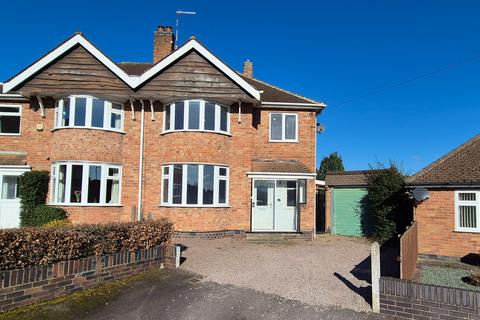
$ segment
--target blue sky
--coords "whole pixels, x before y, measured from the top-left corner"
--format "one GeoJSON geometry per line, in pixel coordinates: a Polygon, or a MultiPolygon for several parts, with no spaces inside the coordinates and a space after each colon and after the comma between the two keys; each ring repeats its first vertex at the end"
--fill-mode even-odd
{"type": "Polygon", "coordinates": [[[480,1],[450,1],[442,0],[420,1],[214,1],[201,0],[189,1],[67,1],[29,1],[3,3],[0,15],[0,32],[2,43],[0,54],[0,80],[6,80],[76,31],[81,31],[97,46],[115,61],[150,61],[152,57],[152,33],[157,25],[174,25],[176,9],[198,11],[197,15],[183,18],[181,22],[180,43],[193,35],[233,68],[240,70],[246,57],[254,61],[254,73],[257,78],[311,98],[328,103],[328,107],[317,120],[326,126],[326,132],[318,136],[317,153],[318,160],[333,151],[339,151],[347,169],[363,169],[376,162],[397,161],[409,173],[415,172],[479,132],[480,107],[480,1]],[[403,82],[438,70],[442,71],[409,83],[403,82]],[[476,56],[467,63],[457,63],[476,56]]]}

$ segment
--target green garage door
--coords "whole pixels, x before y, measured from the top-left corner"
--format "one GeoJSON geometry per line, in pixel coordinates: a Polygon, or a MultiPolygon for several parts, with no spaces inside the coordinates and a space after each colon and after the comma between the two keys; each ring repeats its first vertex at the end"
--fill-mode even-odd
{"type": "Polygon", "coordinates": [[[337,235],[358,236],[362,236],[361,219],[361,200],[367,191],[365,188],[333,188],[333,227],[332,232],[337,235]]]}

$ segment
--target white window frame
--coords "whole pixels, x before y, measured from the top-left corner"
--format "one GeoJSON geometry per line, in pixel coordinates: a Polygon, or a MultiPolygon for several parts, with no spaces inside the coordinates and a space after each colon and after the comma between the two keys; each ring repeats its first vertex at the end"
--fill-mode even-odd
{"type": "Polygon", "coordinates": [[[18,112],[14,113],[15,112],[0,112],[0,116],[17,116],[20,118],[19,131],[18,133],[1,133],[0,131],[0,136],[4,135],[5,136],[17,136],[21,135],[22,127],[22,105],[20,104],[2,104],[4,103],[0,104],[0,107],[13,108],[18,108],[18,112]]]}
{"type": "Polygon", "coordinates": [[[119,132],[124,134],[124,108],[123,103],[112,101],[110,101],[89,95],[70,95],[57,101],[55,112],[55,129],[74,128],[79,128],[119,132]],[[93,99],[97,99],[104,102],[104,108],[103,127],[96,127],[92,126],[92,113],[93,99]],[[85,125],[81,126],[75,125],[75,118],[76,98],[86,98],[86,104],[85,125]],[[62,125],[62,118],[65,99],[70,99],[70,114],[69,121],[71,125],[66,126],[62,125]],[[116,114],[121,115],[120,128],[111,128],[111,114],[116,114]],[[116,104],[121,107],[120,110],[114,109],[111,105],[116,104]]]}
{"type": "Polygon", "coordinates": [[[229,207],[229,166],[221,164],[197,163],[181,163],[164,164],[162,167],[161,202],[161,206],[176,207],[197,207],[201,208],[214,207],[229,207]],[[187,204],[187,177],[188,179],[187,171],[188,165],[198,165],[198,187],[197,204],[187,204]],[[214,185],[213,204],[203,204],[203,178],[204,166],[209,165],[214,166],[214,185]],[[182,165],[182,200],[180,204],[173,204],[173,169],[175,165],[182,165]],[[226,199],[225,203],[219,203],[219,183],[220,179],[226,181],[226,199]],[[163,194],[163,185],[165,179],[168,179],[168,199],[164,199],[163,194]],[[220,176],[219,172],[221,168],[226,168],[226,176],[220,176]],[[169,174],[165,176],[164,171],[164,167],[169,167],[169,174]]]}
{"type": "Polygon", "coordinates": [[[164,108],[163,115],[163,133],[178,132],[184,131],[199,132],[209,132],[230,135],[230,107],[218,104],[214,102],[198,99],[193,99],[189,100],[184,100],[176,101],[172,103],[167,105],[170,107],[170,115],[169,119],[166,119],[166,106],[164,108]],[[205,103],[211,103],[215,105],[215,130],[208,130],[204,128],[205,112],[205,103]],[[189,118],[190,102],[200,102],[199,115],[199,129],[189,129],[189,118]],[[183,129],[175,129],[175,103],[179,102],[184,102],[184,124],[183,129]],[[221,108],[227,108],[227,130],[225,131],[220,130],[221,126],[221,108]],[[167,131],[166,124],[168,120],[170,124],[170,127],[167,131]]]}
{"type": "Polygon", "coordinates": [[[471,232],[480,233],[480,191],[474,190],[459,190],[454,192],[455,212],[455,231],[462,232],[471,232]],[[460,217],[459,206],[461,205],[476,206],[476,222],[477,228],[472,228],[460,227],[460,217]],[[475,193],[475,201],[463,201],[459,200],[459,195],[462,193],[475,193]]]}
{"type": "Polygon", "coordinates": [[[115,207],[122,206],[121,202],[122,188],[122,165],[109,163],[85,161],[60,161],[52,163],[51,169],[50,190],[50,205],[73,206],[98,206],[100,207],[111,206],[115,207]],[[89,166],[100,166],[101,168],[100,203],[88,203],[88,188],[89,166]],[[70,202],[71,179],[72,165],[82,165],[82,184],[81,201],[78,203],[74,202],[70,202]],[[106,203],[107,180],[118,180],[119,184],[118,199],[118,203],[106,203]],[[60,165],[66,165],[65,182],[65,202],[59,202],[56,200],[58,193],[58,181],[57,177],[59,172],[60,165]],[[108,175],[108,168],[113,168],[118,169],[118,177],[108,175]]]}
{"type": "Polygon", "coordinates": [[[284,143],[289,142],[294,143],[298,142],[298,135],[299,127],[298,114],[296,113],[274,112],[270,112],[272,113],[269,113],[269,142],[276,143],[284,143]],[[278,114],[282,116],[282,138],[279,140],[272,139],[272,115],[276,115],[278,114]],[[295,116],[295,138],[293,139],[289,139],[285,138],[286,128],[285,124],[286,120],[286,116],[295,116]]]}

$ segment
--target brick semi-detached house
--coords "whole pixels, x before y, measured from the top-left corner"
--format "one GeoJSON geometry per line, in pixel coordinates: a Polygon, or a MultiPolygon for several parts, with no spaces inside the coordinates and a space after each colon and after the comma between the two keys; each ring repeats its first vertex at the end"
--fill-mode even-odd
{"type": "Polygon", "coordinates": [[[66,208],[73,223],[100,223],[165,218],[174,222],[177,230],[187,232],[218,232],[237,233],[262,231],[298,232],[310,236],[315,232],[315,203],[316,117],[326,105],[278,88],[253,78],[251,61],[245,61],[243,74],[233,70],[193,38],[174,51],[172,27],[159,27],[154,34],[153,63],[114,63],[79,32],[3,84],[3,92],[0,96],[0,226],[15,227],[19,225],[19,202],[16,189],[17,176],[28,170],[49,170],[51,178],[47,204],[66,208]]]}

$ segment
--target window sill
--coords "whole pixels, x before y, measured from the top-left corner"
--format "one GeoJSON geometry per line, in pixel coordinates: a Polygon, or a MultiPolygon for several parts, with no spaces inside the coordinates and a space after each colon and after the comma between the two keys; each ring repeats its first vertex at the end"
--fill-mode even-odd
{"type": "Polygon", "coordinates": [[[271,140],[271,139],[267,142],[272,143],[299,143],[299,141],[297,140],[271,140]]]}
{"type": "Polygon", "coordinates": [[[77,203],[73,204],[65,204],[53,203],[48,204],[51,206],[68,207],[123,207],[123,205],[119,204],[78,204],[77,203]]]}
{"type": "Polygon", "coordinates": [[[215,131],[205,130],[190,130],[186,129],[188,130],[174,130],[164,131],[160,134],[163,135],[181,132],[190,132],[207,133],[218,134],[227,136],[231,137],[232,136],[230,133],[224,132],[215,131]]]}
{"type": "Polygon", "coordinates": [[[476,234],[480,234],[480,230],[468,230],[460,229],[456,229],[452,232],[457,233],[467,233],[476,234]]]}
{"type": "Polygon", "coordinates": [[[20,133],[0,133],[0,136],[19,136],[22,134],[20,133]]]}
{"type": "Polygon", "coordinates": [[[94,130],[110,132],[122,134],[126,134],[125,131],[115,130],[99,128],[91,127],[72,126],[70,127],[58,127],[50,130],[53,132],[60,130],[67,129],[79,129],[94,130]]]}
{"type": "Polygon", "coordinates": [[[165,204],[161,204],[157,206],[159,207],[178,208],[200,208],[205,209],[203,208],[219,209],[230,208],[230,206],[228,205],[173,205],[165,204]]]}

